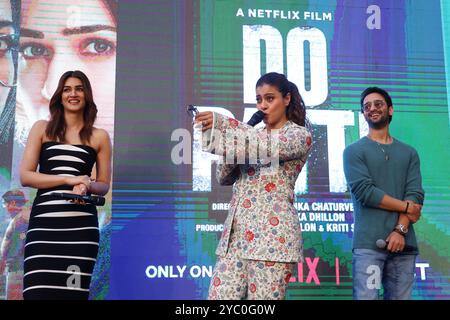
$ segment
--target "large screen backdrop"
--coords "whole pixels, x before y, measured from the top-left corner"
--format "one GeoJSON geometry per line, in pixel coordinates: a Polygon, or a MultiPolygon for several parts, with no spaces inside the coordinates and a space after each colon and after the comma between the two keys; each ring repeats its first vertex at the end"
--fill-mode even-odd
{"type": "Polygon", "coordinates": [[[214,158],[200,151],[184,106],[192,104],[203,110],[212,110],[246,121],[255,110],[255,82],[261,74],[271,71],[283,72],[298,86],[307,106],[307,113],[313,125],[314,147],[296,185],[296,204],[303,233],[306,258],[291,279],[287,299],[351,299],[351,245],[353,226],[352,207],[342,168],[342,150],[368,132],[360,113],[359,95],[366,86],[379,86],[388,90],[393,98],[395,111],[391,129],[395,137],[417,148],[420,155],[426,199],[421,220],[416,225],[420,249],[416,267],[416,280],[413,293],[414,299],[444,299],[450,297],[448,284],[449,256],[447,247],[449,232],[448,214],[450,199],[448,82],[448,9],[443,1],[377,1],[376,5],[368,1],[206,1],[134,1],[119,5],[119,44],[117,61],[116,120],[111,279],[109,298],[152,299],[206,299],[217,246],[231,197],[231,188],[219,186],[216,181],[214,158]]]}

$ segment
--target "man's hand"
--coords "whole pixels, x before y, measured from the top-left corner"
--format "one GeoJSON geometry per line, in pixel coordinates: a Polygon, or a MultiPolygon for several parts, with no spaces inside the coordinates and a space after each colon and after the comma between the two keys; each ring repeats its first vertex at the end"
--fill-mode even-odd
{"type": "Polygon", "coordinates": [[[416,222],[420,219],[421,213],[422,205],[417,204],[410,200],[407,200],[405,201],[409,203],[408,209],[406,215],[411,223],[415,223],[416,222]]]}
{"type": "Polygon", "coordinates": [[[402,252],[405,246],[405,241],[404,236],[394,231],[390,233],[391,234],[387,237],[386,242],[388,243],[387,250],[391,252],[402,252]]]}

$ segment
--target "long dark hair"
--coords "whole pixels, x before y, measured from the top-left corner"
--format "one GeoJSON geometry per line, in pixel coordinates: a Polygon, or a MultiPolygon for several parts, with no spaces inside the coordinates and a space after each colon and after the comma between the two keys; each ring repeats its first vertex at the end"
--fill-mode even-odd
{"type": "Polygon", "coordinates": [[[302,98],[296,85],[288,80],[285,75],[274,72],[269,72],[260,77],[256,84],[256,87],[259,87],[265,84],[270,85],[276,87],[281,94],[283,98],[287,96],[290,92],[290,102],[286,109],[286,113],[287,119],[292,121],[301,126],[305,126],[308,122],[306,118],[306,110],[305,105],[302,98]]]}
{"type": "Polygon", "coordinates": [[[66,71],[61,77],[59,81],[58,86],[51,99],[49,104],[50,114],[50,119],[46,128],[46,134],[49,139],[61,142],[65,142],[66,124],[64,116],[64,108],[62,104],[62,94],[66,80],[71,77],[78,78],[82,83],[84,92],[85,102],[86,103],[84,108],[83,115],[84,124],[79,133],[80,140],[84,143],[89,142],[93,129],[93,125],[96,119],[97,113],[97,105],[94,103],[92,90],[90,82],[86,75],[82,71],[76,70],[74,71],[66,71]]]}

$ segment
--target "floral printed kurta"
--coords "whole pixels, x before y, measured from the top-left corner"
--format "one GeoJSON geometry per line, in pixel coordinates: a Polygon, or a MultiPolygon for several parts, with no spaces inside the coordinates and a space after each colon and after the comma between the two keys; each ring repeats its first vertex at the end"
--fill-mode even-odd
{"type": "Polygon", "coordinates": [[[294,187],[298,176],[306,160],[312,144],[311,134],[306,128],[289,121],[280,129],[275,137],[278,147],[279,166],[272,166],[272,170],[268,170],[271,166],[271,162],[264,164],[259,154],[256,163],[251,161],[252,155],[266,143],[268,134],[266,129],[256,129],[246,124],[220,114],[214,113],[214,119],[213,128],[205,132],[203,136],[203,150],[209,152],[220,155],[225,155],[223,164],[218,164],[216,173],[219,183],[223,185],[233,185],[233,193],[228,214],[216,254],[224,256],[229,248],[230,235],[232,231],[236,234],[238,254],[241,258],[247,259],[282,262],[297,262],[303,260],[303,247],[300,227],[297,211],[293,205],[294,199],[294,187]],[[245,141],[244,136],[252,137],[246,143],[238,143],[245,141]],[[236,161],[230,164],[230,159],[236,161]]]}

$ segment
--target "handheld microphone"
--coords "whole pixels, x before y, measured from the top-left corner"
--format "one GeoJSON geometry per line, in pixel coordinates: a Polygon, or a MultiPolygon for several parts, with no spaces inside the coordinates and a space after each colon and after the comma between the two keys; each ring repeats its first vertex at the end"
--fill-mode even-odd
{"type": "MultiPolygon", "coordinates": [[[[387,249],[388,242],[382,239],[378,239],[376,242],[376,246],[380,249],[388,250],[387,249]]],[[[401,252],[407,252],[417,250],[417,248],[407,245],[405,245],[403,251],[401,252]]]]}
{"type": "Polygon", "coordinates": [[[259,110],[253,114],[251,118],[247,123],[249,125],[254,126],[261,122],[266,114],[259,110]]]}
{"type": "Polygon", "coordinates": [[[66,200],[78,200],[86,202],[84,203],[89,203],[94,205],[97,206],[103,206],[105,203],[105,198],[100,196],[82,195],[70,193],[62,193],[54,192],[50,194],[52,195],[66,200]]]}

